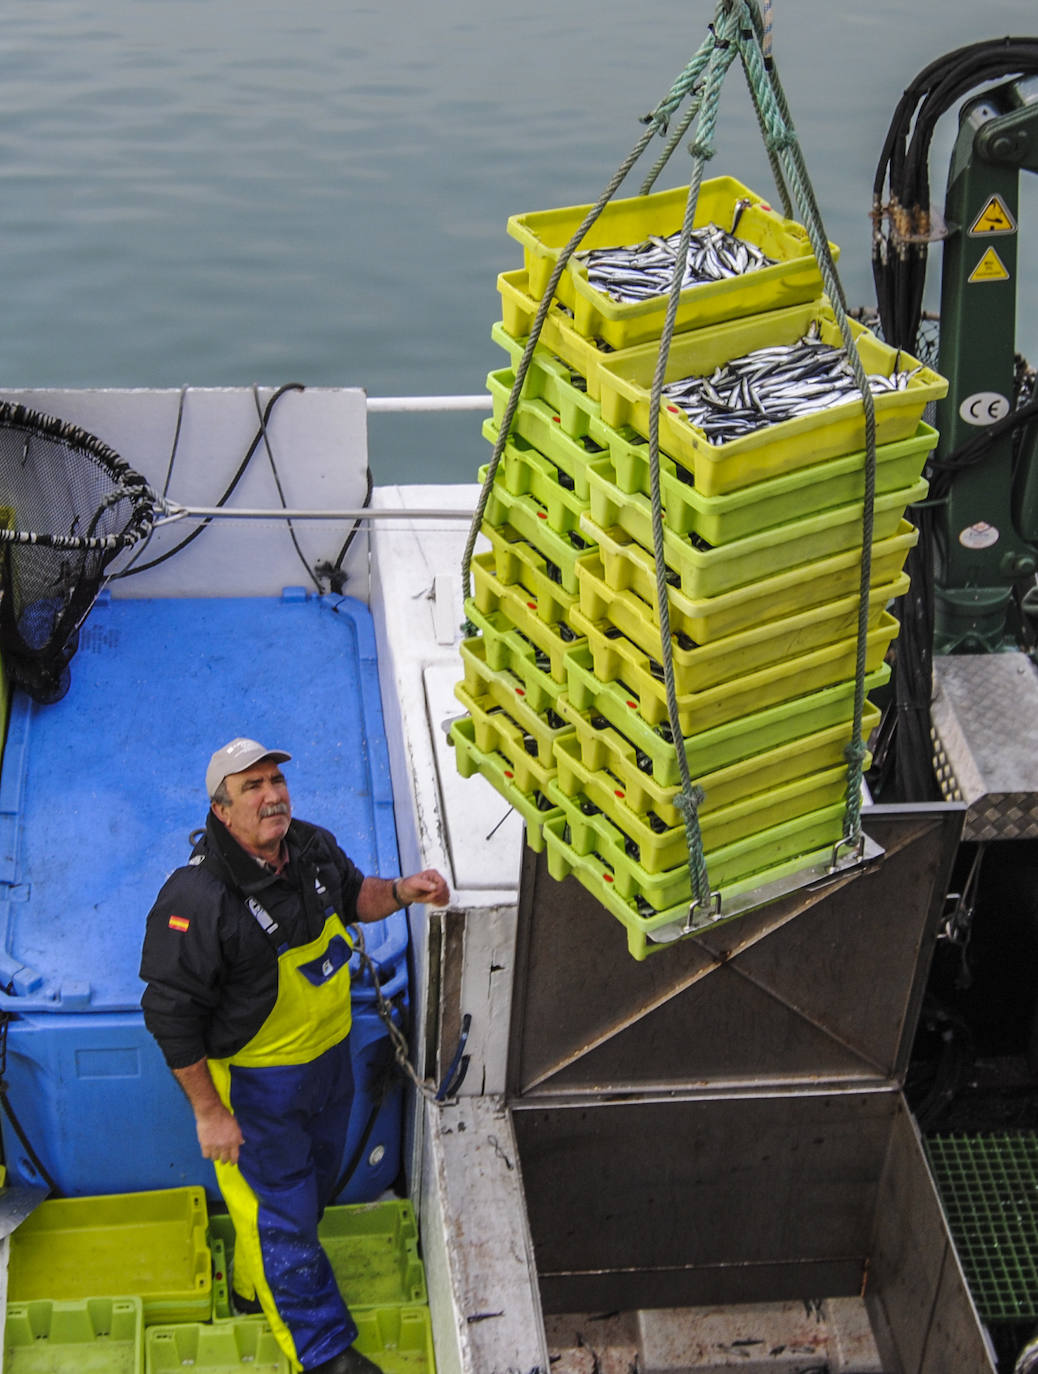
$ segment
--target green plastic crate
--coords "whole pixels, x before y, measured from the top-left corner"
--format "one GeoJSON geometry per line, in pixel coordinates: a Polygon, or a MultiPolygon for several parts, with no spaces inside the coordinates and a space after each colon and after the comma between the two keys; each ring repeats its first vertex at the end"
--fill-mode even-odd
{"type": "MultiPolygon", "coordinates": [[[[861,550],[851,549],[803,564],[710,597],[688,598],[675,583],[680,580],[677,572],[668,572],[668,600],[672,630],[683,630],[696,644],[706,644],[768,620],[782,618],[857,592],[861,578],[861,550]]],[[[619,526],[605,530],[585,516],[582,522],[594,546],[589,552],[601,560],[602,579],[612,592],[631,588],[649,607],[655,622],[656,576],[653,556],[619,526]]],[[[890,583],[900,575],[909,552],[918,540],[918,530],[906,519],[900,523],[895,534],[871,545],[870,586],[890,583]]],[[[608,614],[607,603],[597,610],[588,604],[585,612],[597,619],[608,614]]],[[[579,589],[583,562],[574,565],[579,589]]]]}
{"type": "Polygon", "coordinates": [[[1018,1132],[971,1135],[931,1135],[924,1143],[953,1240],[979,1315],[986,1322],[1038,1321],[1038,1133],[1018,1132]]]}
{"type": "Polygon", "coordinates": [[[133,1296],[142,1299],[145,1323],[204,1319],[212,1309],[212,1258],[206,1242],[207,1215],[205,1193],[200,1186],[168,1190],[44,1201],[10,1238],[9,1297],[14,1303],[44,1298],[66,1301],[98,1296],[133,1296]]]}
{"type": "MultiPolygon", "coordinates": [[[[565,680],[558,681],[552,676],[550,661],[501,611],[484,614],[478,609],[473,599],[469,598],[465,604],[466,618],[479,630],[482,643],[482,655],[491,670],[511,672],[523,685],[528,705],[537,713],[551,709],[565,685],[565,680]]],[[[568,665],[568,652],[563,658],[563,666],[568,665]]]]}
{"type": "Polygon", "coordinates": [[[385,1374],[435,1374],[435,1361],[430,1313],[427,1306],[395,1306],[355,1309],[352,1313],[359,1331],[355,1348],[375,1362],[385,1374]]]}
{"type": "MultiPolygon", "coordinates": [[[[547,796],[561,806],[569,821],[570,842],[579,855],[595,852],[609,864],[622,897],[643,890],[653,906],[673,902],[669,887],[648,897],[650,885],[680,870],[680,883],[687,881],[687,841],[684,822],[658,829],[617,796],[617,790],[609,775],[584,769],[577,754],[570,754],[565,772],[573,790],[565,788],[562,771],[546,785],[547,796]]],[[[706,855],[750,838],[781,823],[840,802],[847,795],[847,765],[841,762],[838,766],[796,778],[767,790],[757,790],[722,807],[712,807],[706,799],[699,812],[702,841],[706,855]]]]}
{"type": "MultiPolygon", "coordinates": [[[[748,202],[738,219],[736,236],[761,248],[774,264],[743,276],[687,287],[680,293],[675,326],[680,331],[811,300],[822,290],[820,273],[805,229],[775,212],[765,200],[732,177],[717,177],[702,181],[696,203],[694,228],[713,223],[728,231],[733,223],[738,202],[748,202]]],[[[615,301],[588,282],[586,266],[573,254],[555,289],[559,301],[573,311],[575,329],[584,336],[601,338],[616,349],[660,337],[667,308],[666,295],[628,304],[615,301]]],[[[683,228],[689,188],[680,187],[607,202],[581,242],[577,252],[598,248],[636,245],[650,235],[667,236],[683,228]]],[[[542,297],[561,252],[592,207],[580,205],[514,215],[507,222],[508,233],[522,244],[532,295],[542,297]]]]}
{"type": "MultiPolygon", "coordinates": [[[[812,414],[767,426],[723,444],[712,445],[677,406],[662,404],[659,413],[660,450],[693,472],[697,489],[708,495],[720,494],[862,449],[865,443],[864,407],[860,396],[812,414]]],[[[760,348],[795,343],[817,324],[822,341],[839,348],[843,342],[832,313],[825,300],[676,336],[669,352],[665,382],[711,374],[715,368],[760,348]]],[[[849,326],[865,371],[889,376],[894,370],[918,370],[904,389],[879,393],[875,397],[876,444],[894,442],[914,435],[926,405],[944,397],[948,383],[933,370],[884,343],[853,319],[849,326]]],[[[616,428],[629,425],[645,438],[649,435],[650,390],[659,348],[647,345],[602,362],[600,369],[602,421],[616,428]]]]}
{"type": "MultiPolygon", "coordinates": [[[[701,691],[678,691],[676,704],[681,733],[686,737],[741,718],[756,710],[854,678],[857,653],[857,636],[853,635],[701,691]]],[[[597,636],[588,621],[588,645],[567,655],[567,694],[579,710],[588,709],[596,696],[586,688],[586,671],[590,662],[604,692],[612,688],[619,696],[636,701],[636,711],[652,726],[668,720],[667,698],[662,675],[656,675],[652,659],[628,640],[597,636]],[[597,661],[594,656],[597,648],[607,650],[616,675],[613,681],[604,679],[605,655],[597,661]]],[[[865,672],[876,670],[900,628],[898,621],[885,611],[876,627],[866,634],[865,672]]]]}
{"type": "Polygon", "coordinates": [[[546,820],[561,815],[559,808],[540,791],[524,793],[517,784],[514,771],[508,759],[499,753],[480,750],[475,741],[475,727],[471,718],[463,717],[452,722],[448,735],[448,741],[455,750],[456,765],[461,776],[468,778],[478,773],[484,777],[499,794],[522,818],[525,824],[526,842],[536,853],[544,849],[543,826],[546,820]]]}
{"type": "MultiPolygon", "coordinates": [[[[534,354],[553,357],[575,377],[579,378],[588,398],[596,403],[601,393],[601,362],[616,357],[617,353],[593,339],[578,334],[571,316],[556,302],[552,302],[543,322],[534,354]]],[[[518,366],[541,303],[530,294],[528,275],[525,270],[499,273],[496,286],[501,297],[502,319],[491,327],[491,338],[508,353],[513,370],[518,366]]],[[[524,394],[533,395],[529,388],[524,385],[524,394]]]]}
{"type": "MultiPolygon", "coordinates": [[[[495,494],[503,487],[514,496],[531,495],[545,511],[549,528],[562,535],[578,529],[580,516],[588,501],[576,491],[574,480],[514,430],[506,441],[486,508],[487,519],[496,524],[508,519],[507,512],[502,518],[495,513],[495,494]]],[[[498,432],[490,419],[483,423],[483,435],[492,445],[496,445],[498,432]]]]}
{"type": "MultiPolygon", "coordinates": [[[[417,1223],[409,1200],[387,1199],[369,1204],[336,1205],[326,1209],[318,1228],[318,1236],[327,1254],[346,1302],[352,1307],[423,1303],[428,1301],[424,1267],[418,1253],[417,1223]]],[[[227,1213],[215,1213],[210,1219],[210,1239],[216,1256],[219,1245],[227,1277],[233,1260],[234,1227],[227,1213]]],[[[226,1292],[221,1305],[214,1305],[214,1314],[222,1319],[231,1316],[226,1292]]]]}
{"type": "Polygon", "coordinates": [[[8,1303],[6,1315],[3,1368],[7,1374],[141,1374],[144,1324],[141,1300],[135,1297],[94,1297],[71,1303],[41,1299],[23,1303],[8,1303]]]}
{"type": "MultiPolygon", "coordinates": [[[[575,493],[586,502],[589,494],[586,465],[605,453],[605,447],[586,434],[576,439],[565,432],[559,412],[541,398],[528,399],[520,396],[512,418],[511,433],[520,436],[547,458],[572,481],[575,493]]],[[[493,414],[483,425],[483,435],[492,443],[496,443],[508,399],[514,384],[514,372],[510,369],[502,369],[488,374],[487,384],[493,399],[493,414]]]]}
{"type": "MultiPolygon", "coordinates": [[[[850,723],[853,715],[854,682],[849,680],[819,691],[808,692],[682,740],[693,779],[833,725],[850,723]]],[[[574,654],[566,661],[569,679],[580,683],[579,705],[565,693],[558,698],[557,709],[568,714],[568,708],[596,713],[645,757],[647,767],[658,784],[676,786],[680,781],[675,747],[667,723],[649,726],[638,713],[638,702],[615,683],[603,684],[595,677],[590,655],[574,654]]],[[[865,677],[866,694],[888,682],[891,670],[886,663],[865,677]]]]}
{"type": "Polygon", "coordinates": [[[291,1366],[264,1319],[250,1317],[209,1324],[188,1322],[175,1325],[152,1326],[145,1332],[145,1354],[147,1374],[180,1374],[186,1366],[202,1374],[241,1374],[242,1370],[254,1374],[289,1374],[291,1366]]]}
{"type": "MultiPolygon", "coordinates": [[[[577,597],[577,587],[568,592],[562,585],[558,567],[509,525],[494,526],[484,523],[483,531],[491,544],[491,559],[488,564],[484,557],[482,566],[491,568],[499,582],[508,586],[517,585],[527,591],[536,601],[536,614],[543,621],[549,623],[564,620],[577,597]]],[[[473,568],[478,590],[479,578],[474,559],[473,568]]]]}
{"type": "MultiPolygon", "coordinates": [[[[508,670],[494,670],[488,666],[484,653],[484,641],[478,637],[462,641],[460,649],[466,679],[459,686],[463,693],[459,698],[470,712],[473,704],[482,712],[490,712],[507,716],[520,732],[522,749],[527,756],[534,756],[545,767],[554,765],[554,744],[561,735],[573,730],[551,707],[542,712],[535,711],[528,702],[524,683],[508,670]]],[[[508,754],[511,750],[502,748],[501,752],[508,754]]],[[[509,739],[515,738],[509,729],[509,739]]]]}
{"type": "MultiPolygon", "coordinates": [[[[692,892],[687,866],[656,884],[647,881],[640,887],[634,886],[630,897],[621,896],[616,874],[598,853],[579,855],[567,837],[568,820],[565,814],[546,819],[543,828],[549,875],[560,881],[571,874],[625,927],[630,955],[639,961],[674,938],[687,917],[692,892]]],[[[843,833],[846,807],[842,804],[786,822],[708,856],[708,874],[713,890],[721,893],[722,905],[718,921],[725,920],[725,903],[746,892],[829,861],[843,833]]],[[[702,924],[707,922],[709,913],[704,913],[702,924]]]]}
{"type": "MultiPolygon", "coordinates": [[[[680,535],[696,534],[712,546],[723,545],[809,515],[860,500],[864,489],[865,455],[863,451],[831,459],[744,486],[732,492],[709,496],[696,489],[690,472],[661,454],[660,484],[666,527],[680,535]]],[[[928,455],[938,441],[937,431],[922,422],[910,438],[879,446],[876,451],[876,495],[912,486],[919,479],[928,455]]],[[[619,431],[603,424],[599,432],[613,468],[608,478],[620,494],[637,493],[650,496],[649,443],[629,427],[619,431]]],[[[603,469],[599,481],[607,478],[603,469]]],[[[616,494],[606,492],[616,502],[616,494]]],[[[586,461],[595,462],[593,453],[586,461]]]]}
{"type": "MultiPolygon", "coordinates": [[[[492,616],[496,612],[530,641],[553,680],[561,684],[565,682],[565,655],[573,645],[582,641],[565,619],[551,618],[551,613],[557,610],[561,599],[557,594],[548,598],[532,596],[521,584],[505,584],[496,577],[494,569],[495,558],[492,553],[474,556],[471,565],[473,576],[475,605],[483,615],[492,616]]],[[[575,597],[564,593],[567,617],[576,601],[575,597]]]]}
{"type": "MultiPolygon", "coordinates": [[[[679,577],[681,590],[693,600],[715,596],[859,546],[862,542],[863,501],[859,500],[788,521],[713,548],[703,548],[664,525],[663,540],[665,563],[679,577]]],[[[594,525],[580,525],[585,534],[597,528],[622,528],[647,551],[653,550],[651,503],[641,493],[621,493],[614,483],[611,460],[601,459],[590,465],[590,518],[594,525]]],[[[908,487],[876,495],[874,502],[873,543],[895,535],[907,507],[924,498],[928,490],[927,480],[921,478],[908,487]]]]}
{"type": "MultiPolygon", "coordinates": [[[[535,548],[556,571],[558,580],[563,589],[572,594],[577,593],[576,562],[592,545],[592,538],[583,530],[572,529],[560,534],[551,527],[548,508],[532,494],[514,495],[495,481],[491,489],[481,530],[490,540],[496,554],[498,549],[497,534],[502,528],[512,531],[535,548]]],[[[488,469],[485,464],[479,470],[478,476],[481,483],[485,481],[488,469]]],[[[580,517],[581,524],[586,517],[582,510],[580,517]]],[[[500,559],[497,566],[501,576],[500,559]]]]}
{"type": "MultiPolygon", "coordinates": [[[[636,748],[599,715],[577,712],[565,697],[559,698],[559,712],[574,727],[572,734],[561,736],[555,743],[559,785],[569,795],[582,790],[608,813],[613,798],[645,821],[651,811],[667,826],[683,825],[683,815],[675,803],[678,785],[664,787],[639,765],[636,748]],[[597,788],[609,788],[605,805],[588,789],[583,778],[588,774],[597,779],[597,788]],[[576,771],[578,761],[584,773],[576,771]]],[[[818,773],[842,765],[851,735],[849,720],[794,739],[762,752],[753,752],[735,762],[693,778],[704,791],[703,813],[726,806],[762,791],[771,791],[811,773],[818,773]]],[[[862,736],[867,740],[880,721],[880,708],[866,702],[862,722],[862,736]]]]}
{"type": "MultiPolygon", "coordinates": [[[[704,690],[741,675],[857,633],[859,598],[856,593],[776,620],[770,620],[700,646],[681,634],[681,624],[671,624],[672,657],[678,690],[704,690]]],[[[595,620],[575,607],[570,614],[570,625],[582,638],[577,644],[588,639],[587,625],[593,627],[593,658],[604,682],[621,675],[622,654],[614,651],[610,642],[618,630],[623,637],[618,643],[632,643],[656,662],[661,658],[662,640],[654,608],[630,590],[611,593],[600,576],[601,564],[588,563],[582,568],[581,581],[585,601],[604,614],[595,620]]],[[[909,577],[903,573],[895,581],[871,588],[869,602],[869,628],[875,628],[888,604],[908,591],[909,577]]]]}
{"type": "Polygon", "coordinates": [[[556,773],[554,757],[548,742],[548,763],[543,762],[537,753],[544,748],[544,740],[529,732],[487,695],[472,696],[463,682],[455,685],[455,696],[467,712],[472,725],[475,745],[485,755],[497,753],[508,762],[506,775],[523,793],[544,792],[547,783],[556,773]],[[532,742],[534,752],[527,752],[526,739],[532,742]]]}

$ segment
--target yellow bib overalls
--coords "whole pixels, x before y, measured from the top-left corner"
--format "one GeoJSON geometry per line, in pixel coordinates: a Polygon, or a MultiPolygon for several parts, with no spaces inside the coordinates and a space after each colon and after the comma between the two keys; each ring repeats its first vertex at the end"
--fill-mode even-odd
{"type": "MultiPolygon", "coordinates": [[[[258,1301],[294,1371],[328,1360],[355,1340],[357,1332],[317,1237],[317,1224],[337,1182],[354,1088],[348,1038],[351,1023],[349,968],[351,942],[339,915],[331,910],[318,937],[302,946],[278,951],[277,999],[265,1022],[249,1042],[230,1058],[209,1060],[213,1081],[223,1102],[235,1114],[244,1137],[238,1165],[215,1164],[217,1179],[235,1228],[233,1287],[239,1298],[258,1301]]],[[[267,914],[254,900],[247,903],[261,926],[267,914]]]]}

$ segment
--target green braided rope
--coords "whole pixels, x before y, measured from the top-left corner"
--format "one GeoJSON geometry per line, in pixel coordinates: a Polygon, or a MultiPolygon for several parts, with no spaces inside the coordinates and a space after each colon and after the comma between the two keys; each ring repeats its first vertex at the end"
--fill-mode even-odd
{"type": "MultiPolygon", "coordinates": [[[[695,90],[702,70],[709,60],[714,41],[711,35],[672,85],[666,96],[640,121],[649,127],[624,160],[597,201],[588,212],[559,256],[544,292],[520,360],[470,526],[461,564],[463,604],[468,601],[471,591],[471,561],[497,471],[509,436],[512,422],[542,329],[563,272],[572,254],[656,134],[665,134],[672,116],[686,95],[695,90]]],[[[460,627],[466,636],[474,636],[479,628],[466,618],[460,627]]]]}
{"type": "MultiPolygon", "coordinates": [[[[744,34],[740,47],[748,78],[760,95],[760,108],[769,139],[777,150],[801,220],[809,237],[849,362],[862,397],[865,422],[865,457],[862,532],[852,737],[845,751],[848,767],[844,839],[853,845],[859,841],[861,825],[861,786],[866,749],[861,735],[865,696],[864,684],[869,612],[876,470],[876,432],[874,399],[846,313],[846,304],[796,136],[772,66],[768,66],[758,43],[744,34]]],[[[748,0],[734,0],[737,5],[744,8],[748,0]]]]}
{"type": "Polygon", "coordinates": [[[693,229],[704,163],[713,153],[712,142],[716,127],[721,84],[737,52],[731,41],[731,21],[719,4],[713,32],[715,40],[702,90],[693,149],[693,167],[683,223],[675,256],[675,270],[670,289],[650,396],[649,443],[650,494],[656,581],[656,601],[661,640],[661,654],[669,723],[675,745],[681,786],[674,802],[684,818],[692,894],[697,904],[706,902],[711,895],[699,823],[699,806],[704,796],[701,788],[693,787],[680,723],[675,680],[665,558],[659,453],[659,411],[668,358],[675,326],[685,263],[693,229]]]}

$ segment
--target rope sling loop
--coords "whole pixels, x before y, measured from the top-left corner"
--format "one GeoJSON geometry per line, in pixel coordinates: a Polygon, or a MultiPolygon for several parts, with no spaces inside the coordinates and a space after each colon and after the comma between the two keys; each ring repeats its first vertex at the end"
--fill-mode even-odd
{"type": "MultiPolygon", "coordinates": [[[[692,782],[678,714],[663,541],[663,522],[659,454],[659,409],[681,291],[682,267],[691,239],[704,164],[712,155],[721,85],[735,58],[739,57],[787,219],[795,212],[808,236],[849,364],[862,397],[865,427],[865,453],[862,532],[852,737],[845,751],[848,773],[843,834],[837,849],[861,847],[861,788],[866,751],[862,736],[875,487],[875,411],[871,388],[851,331],[844,294],[770,49],[771,21],[769,0],[763,18],[757,0],[718,0],[715,18],[701,47],[652,113],[642,119],[649,126],[560,253],[535,316],[515,377],[469,532],[462,563],[463,598],[468,601],[472,555],[490,493],[542,327],[568,261],[655,134],[667,135],[670,119],[688,94],[694,98],[642,186],[645,195],[694,120],[698,119],[690,149],[693,159],[689,190],[650,397],[648,457],[657,603],[669,726],[675,745],[681,785],[673,802],[684,818],[692,896],[685,932],[692,930],[698,910],[710,907],[720,915],[720,893],[710,890],[698,817],[704,791],[692,782]]],[[[478,628],[466,619],[462,629],[473,636],[478,628]]]]}

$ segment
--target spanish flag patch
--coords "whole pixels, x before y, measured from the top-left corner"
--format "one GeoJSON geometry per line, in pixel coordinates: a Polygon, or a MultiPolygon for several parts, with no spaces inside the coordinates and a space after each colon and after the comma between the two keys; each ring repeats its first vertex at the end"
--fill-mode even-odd
{"type": "Polygon", "coordinates": [[[177,915],[171,915],[168,921],[168,925],[171,929],[182,932],[186,932],[189,928],[190,924],[190,920],[177,915]]]}

